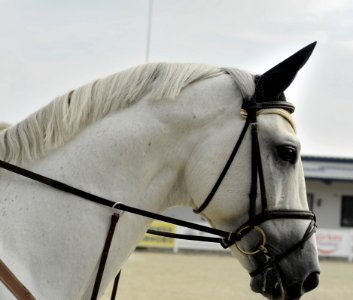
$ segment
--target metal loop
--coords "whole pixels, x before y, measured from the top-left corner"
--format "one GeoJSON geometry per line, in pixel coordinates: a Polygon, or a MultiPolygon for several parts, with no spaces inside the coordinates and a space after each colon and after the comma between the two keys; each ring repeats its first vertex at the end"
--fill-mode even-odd
{"type": "Polygon", "coordinates": [[[112,207],[113,209],[118,210],[119,214],[122,216],[124,213],[124,211],[116,207],[117,206],[120,204],[123,204],[123,202],[118,202],[120,201],[116,202],[112,205],[112,207]]]}
{"type": "MultiPolygon", "coordinates": [[[[262,228],[258,226],[254,226],[253,229],[258,232],[261,236],[262,237],[262,241],[261,243],[256,250],[252,251],[247,251],[241,248],[239,244],[238,246],[239,241],[236,241],[235,244],[238,250],[242,253],[246,255],[254,255],[260,252],[267,253],[268,251],[266,247],[265,247],[267,240],[266,234],[262,228]]],[[[236,234],[241,235],[242,231],[243,231],[250,228],[250,227],[251,226],[247,225],[242,227],[236,232],[236,234]]]]}
{"type": "Polygon", "coordinates": [[[124,204],[123,203],[118,201],[119,202],[115,202],[112,206],[113,209],[117,209],[116,206],[120,204],[124,204]]]}

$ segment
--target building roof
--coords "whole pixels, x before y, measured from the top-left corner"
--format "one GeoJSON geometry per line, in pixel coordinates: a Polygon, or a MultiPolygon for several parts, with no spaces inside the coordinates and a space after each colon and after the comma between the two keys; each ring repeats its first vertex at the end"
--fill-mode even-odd
{"type": "Polygon", "coordinates": [[[353,182],[353,159],[349,158],[327,157],[311,156],[307,156],[303,155],[302,158],[305,178],[308,180],[313,179],[329,181],[344,181],[353,182]]]}

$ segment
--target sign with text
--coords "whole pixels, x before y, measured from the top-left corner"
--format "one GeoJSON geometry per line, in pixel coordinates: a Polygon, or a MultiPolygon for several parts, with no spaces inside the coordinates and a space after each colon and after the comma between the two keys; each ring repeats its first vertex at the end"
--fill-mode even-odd
{"type": "Polygon", "coordinates": [[[337,230],[325,229],[321,229],[317,231],[316,236],[318,251],[320,256],[344,257],[348,257],[348,258],[352,257],[353,236],[353,232],[350,230],[337,230]]]}
{"type": "MultiPolygon", "coordinates": [[[[165,248],[174,248],[175,244],[175,239],[150,234],[146,233],[143,239],[138,245],[138,247],[144,247],[165,248]]],[[[153,221],[150,226],[149,228],[153,230],[161,231],[171,233],[175,233],[176,231],[176,225],[167,223],[160,221],[153,221]]]]}

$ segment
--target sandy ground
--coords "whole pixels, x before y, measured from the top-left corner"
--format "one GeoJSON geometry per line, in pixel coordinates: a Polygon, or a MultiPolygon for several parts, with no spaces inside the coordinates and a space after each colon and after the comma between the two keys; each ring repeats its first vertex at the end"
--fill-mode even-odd
{"type": "MultiPolygon", "coordinates": [[[[248,300],[265,299],[261,295],[251,292],[249,286],[249,276],[241,267],[234,257],[224,254],[196,252],[179,253],[147,251],[139,250],[132,255],[122,272],[116,300],[212,300],[216,299],[229,300],[248,300]]],[[[344,300],[353,299],[353,262],[325,260],[321,262],[322,272],[320,286],[315,290],[303,296],[303,300],[344,300]]],[[[103,300],[109,300],[111,288],[105,293],[103,300]]]]}

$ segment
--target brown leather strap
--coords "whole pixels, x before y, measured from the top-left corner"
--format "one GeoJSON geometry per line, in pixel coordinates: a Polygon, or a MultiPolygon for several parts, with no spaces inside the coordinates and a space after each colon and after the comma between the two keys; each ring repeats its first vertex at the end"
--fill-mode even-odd
{"type": "Polygon", "coordinates": [[[0,280],[12,293],[18,300],[35,300],[35,298],[29,291],[20,281],[11,271],[0,258],[0,280]]]}
{"type": "Polygon", "coordinates": [[[97,298],[100,286],[104,271],[105,266],[109,252],[110,247],[111,243],[114,233],[116,225],[119,219],[119,214],[115,212],[112,216],[111,220],[111,224],[109,229],[105,243],[102,253],[101,258],[96,277],[96,279],[93,290],[91,298],[91,300],[96,300],[97,298]]]}

